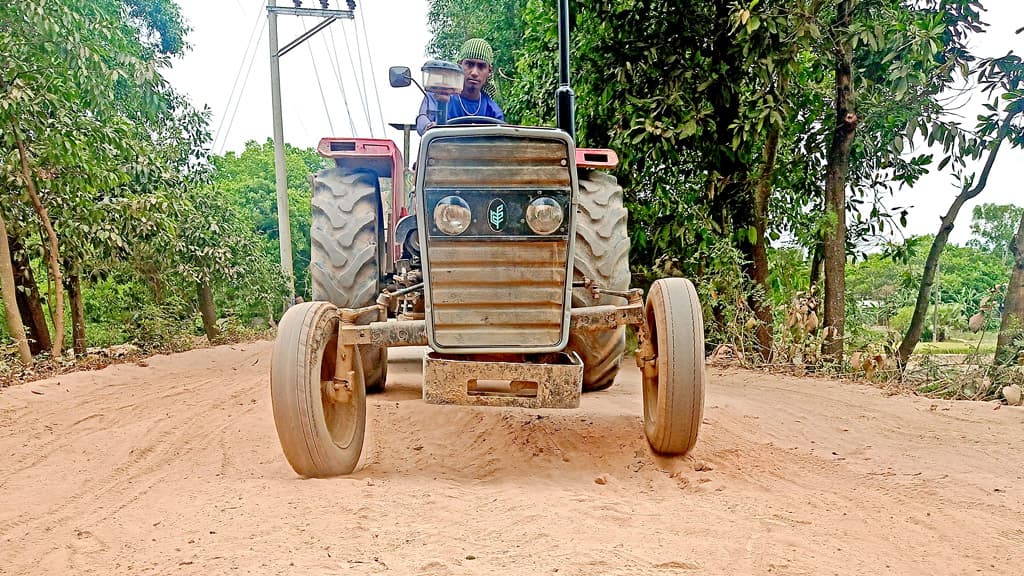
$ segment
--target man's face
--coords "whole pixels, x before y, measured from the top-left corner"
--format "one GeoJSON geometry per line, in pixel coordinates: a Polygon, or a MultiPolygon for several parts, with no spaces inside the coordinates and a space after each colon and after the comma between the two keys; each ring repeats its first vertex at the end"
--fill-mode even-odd
{"type": "Polygon", "coordinates": [[[482,87],[490,77],[492,72],[492,66],[485,61],[474,59],[464,59],[461,63],[465,77],[465,90],[470,93],[475,93],[480,91],[482,87]]]}

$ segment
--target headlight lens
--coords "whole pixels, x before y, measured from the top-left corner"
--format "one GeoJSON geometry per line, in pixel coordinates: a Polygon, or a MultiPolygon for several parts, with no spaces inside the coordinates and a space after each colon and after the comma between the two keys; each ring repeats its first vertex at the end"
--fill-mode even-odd
{"type": "Polygon", "coordinates": [[[539,197],[531,202],[526,211],[526,220],[529,226],[536,234],[547,235],[552,233],[559,229],[563,222],[564,217],[562,206],[554,199],[547,197],[539,197]]]}
{"type": "Polygon", "coordinates": [[[435,224],[439,230],[445,234],[452,236],[458,235],[466,231],[470,225],[472,218],[472,214],[468,203],[458,196],[447,196],[439,201],[436,205],[434,211],[434,218],[435,224]]]}

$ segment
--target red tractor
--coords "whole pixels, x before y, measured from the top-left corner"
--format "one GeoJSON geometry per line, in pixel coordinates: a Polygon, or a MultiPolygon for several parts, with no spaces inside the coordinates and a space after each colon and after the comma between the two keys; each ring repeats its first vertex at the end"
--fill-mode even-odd
{"type": "MultiPolygon", "coordinates": [[[[302,476],[321,477],[352,473],[360,457],[366,422],[366,393],[384,391],[389,346],[430,346],[424,357],[423,399],[430,403],[545,408],[578,408],[582,391],[600,390],[613,384],[625,348],[625,325],[632,325],[640,338],[635,360],[642,371],[645,434],[653,450],[665,454],[685,454],[695,445],[702,418],[705,385],[703,319],[696,291],[688,279],[672,278],[655,281],[647,298],[629,283],[627,216],[621,187],[604,171],[618,164],[614,151],[575,147],[573,126],[574,104],[568,81],[568,1],[559,0],[561,70],[557,128],[510,126],[471,116],[428,130],[420,143],[414,193],[405,187],[404,160],[391,140],[328,138],[320,141],[319,152],[337,165],[313,176],[312,275],[314,301],[293,306],[281,320],[272,358],[271,387],[275,422],[283,451],[294,470],[302,476]]],[[[405,86],[412,81],[407,68],[393,68],[392,86],[405,86]]]]}

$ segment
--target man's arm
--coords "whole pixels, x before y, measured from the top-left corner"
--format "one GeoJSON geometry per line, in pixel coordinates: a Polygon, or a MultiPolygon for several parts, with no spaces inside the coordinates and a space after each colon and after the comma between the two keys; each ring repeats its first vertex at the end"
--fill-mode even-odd
{"type": "Polygon", "coordinates": [[[429,95],[425,95],[420,107],[416,122],[417,130],[418,134],[422,136],[424,132],[434,124],[437,109],[436,104],[429,95]]]}

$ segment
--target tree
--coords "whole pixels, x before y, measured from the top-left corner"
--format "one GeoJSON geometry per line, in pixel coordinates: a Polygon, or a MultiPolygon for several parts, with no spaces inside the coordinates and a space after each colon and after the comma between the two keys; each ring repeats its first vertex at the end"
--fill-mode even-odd
{"type": "MultiPolygon", "coordinates": [[[[643,0],[573,2],[573,70],[579,142],[616,149],[621,161],[617,174],[626,191],[631,224],[632,262],[639,276],[650,277],[671,260],[679,273],[695,277],[709,312],[709,329],[723,331],[738,301],[755,316],[755,346],[764,359],[770,355],[772,340],[769,246],[784,235],[795,236],[820,262],[824,238],[831,238],[828,280],[834,287],[827,318],[837,331],[832,347],[841,347],[845,257],[861,242],[875,240],[899,215],[880,208],[881,193],[918,179],[931,159],[925,154],[902,158],[907,133],[927,129],[942,110],[937,98],[966,57],[961,41],[971,25],[972,0],[851,0],[846,2],[761,0],[746,2],[690,0],[672,4],[643,0]],[[852,107],[853,77],[858,78],[857,113],[852,107]],[[837,53],[840,89],[836,91],[837,53]],[[836,229],[849,219],[849,230],[836,229]]],[[[551,124],[554,118],[553,93],[557,76],[555,12],[550,2],[529,0],[522,11],[523,33],[515,50],[515,77],[505,94],[506,117],[525,124],[551,124]]],[[[446,0],[432,3],[455,13],[489,10],[480,0],[446,0]]]]}
{"type": "Polygon", "coordinates": [[[124,183],[124,164],[139,164],[139,146],[163,107],[165,84],[156,71],[170,51],[180,50],[183,31],[176,5],[169,0],[149,0],[35,3],[17,0],[0,5],[0,123],[6,128],[0,146],[4,158],[16,158],[14,162],[0,164],[0,170],[16,191],[15,200],[31,204],[46,238],[45,255],[49,266],[54,325],[52,355],[58,358],[63,352],[64,324],[64,285],[61,267],[61,220],[70,221],[95,192],[113,189],[124,183]]]}
{"type": "Polygon", "coordinates": [[[857,0],[840,0],[837,9],[834,27],[839,36],[834,51],[834,67],[836,95],[834,102],[835,109],[834,132],[829,146],[825,190],[825,210],[832,224],[825,229],[823,254],[825,273],[824,308],[823,322],[826,332],[822,353],[837,360],[842,357],[845,316],[845,274],[847,231],[846,222],[846,179],[849,166],[850,150],[858,124],[852,79],[853,53],[852,38],[848,34],[857,0]]]}
{"type": "Polygon", "coordinates": [[[1009,282],[1004,300],[1004,311],[1001,322],[994,359],[996,366],[1012,365],[1018,363],[1021,350],[1020,340],[1024,333],[1024,214],[1022,214],[1011,247],[1013,258],[1013,265],[1009,282]]]}
{"type": "Polygon", "coordinates": [[[959,166],[964,166],[966,156],[977,158],[987,151],[986,161],[976,181],[974,174],[963,176],[961,191],[943,217],[927,258],[911,324],[898,349],[897,358],[901,365],[905,366],[920,339],[933,285],[938,262],[960,210],[964,203],[974,198],[984,190],[999,150],[1007,140],[1014,147],[1024,146],[1024,128],[1015,122],[1024,110],[1024,97],[1021,92],[1024,70],[1021,59],[1011,53],[1001,58],[987,59],[980,62],[977,70],[978,80],[986,93],[1002,92],[1001,98],[1010,102],[1001,111],[998,104],[1000,97],[986,106],[989,111],[988,115],[980,117],[976,136],[969,139],[961,135],[944,147],[953,159],[954,142],[959,142],[961,154],[956,160],[959,166]]]}
{"type": "Polygon", "coordinates": [[[985,250],[1010,263],[1012,257],[1011,248],[1014,241],[1017,224],[1024,212],[1024,207],[1008,204],[1000,204],[984,203],[973,207],[970,229],[975,238],[969,240],[966,244],[985,250]]]}
{"type": "Polygon", "coordinates": [[[0,214],[0,295],[3,301],[8,328],[18,347],[19,355],[22,363],[27,366],[33,364],[33,359],[16,303],[16,298],[14,276],[11,264],[11,257],[6,224],[2,214],[0,214]]]}
{"type": "MultiPolygon", "coordinates": [[[[214,170],[211,176],[214,188],[227,197],[235,208],[252,216],[255,221],[255,230],[267,239],[265,253],[272,259],[279,259],[277,206],[274,200],[274,158],[272,140],[261,142],[249,141],[241,153],[229,152],[222,156],[216,156],[211,159],[214,170]]],[[[286,145],[286,161],[288,165],[288,186],[292,247],[295,263],[296,294],[311,298],[309,270],[310,257],[311,193],[308,176],[327,166],[315,149],[300,149],[286,145]]]]}

